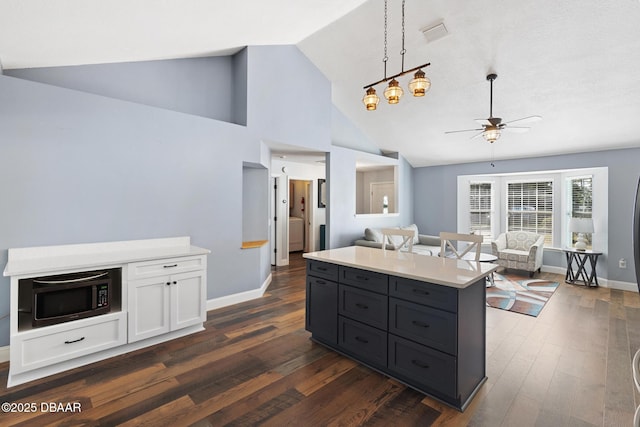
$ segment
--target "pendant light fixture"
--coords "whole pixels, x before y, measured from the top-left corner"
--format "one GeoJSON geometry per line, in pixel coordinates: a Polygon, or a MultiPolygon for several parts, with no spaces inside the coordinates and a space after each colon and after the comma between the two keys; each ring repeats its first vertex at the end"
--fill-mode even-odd
{"type": "Polygon", "coordinates": [[[383,60],[384,68],[384,78],[376,82],[364,86],[366,93],[362,100],[367,110],[376,110],[378,104],[380,100],[374,87],[379,84],[389,82],[388,86],[384,91],[385,98],[389,104],[398,104],[404,92],[396,78],[415,71],[414,77],[410,82],[408,86],[410,93],[415,97],[423,97],[430,88],[431,83],[422,69],[430,65],[430,62],[405,71],[404,68],[404,56],[406,52],[405,45],[405,0],[402,1],[402,38],[401,63],[401,72],[387,78],[387,63],[388,59],[387,52],[387,6],[388,0],[385,0],[384,7],[384,56],[383,60]]]}

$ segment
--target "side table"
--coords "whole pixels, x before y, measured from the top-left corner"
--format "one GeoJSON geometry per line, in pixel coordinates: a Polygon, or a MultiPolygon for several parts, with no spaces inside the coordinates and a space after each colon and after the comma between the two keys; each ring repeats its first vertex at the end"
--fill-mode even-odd
{"type": "Polygon", "coordinates": [[[562,250],[566,254],[567,268],[565,279],[565,283],[576,284],[580,284],[580,282],[586,286],[590,287],[592,286],[596,287],[599,286],[597,277],[596,268],[598,257],[603,253],[598,251],[588,250],[580,251],[574,248],[566,248],[562,250]],[[586,266],[588,260],[590,267],[590,272],[587,272],[586,266]]]}

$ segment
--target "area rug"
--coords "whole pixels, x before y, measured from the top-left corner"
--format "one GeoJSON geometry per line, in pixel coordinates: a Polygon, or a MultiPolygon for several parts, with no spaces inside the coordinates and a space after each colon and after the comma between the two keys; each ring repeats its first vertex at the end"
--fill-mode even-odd
{"type": "Polygon", "coordinates": [[[528,315],[537,317],[546,303],[551,297],[560,283],[546,280],[531,279],[513,275],[503,275],[494,273],[494,280],[495,286],[486,288],[486,304],[491,307],[528,315]]]}

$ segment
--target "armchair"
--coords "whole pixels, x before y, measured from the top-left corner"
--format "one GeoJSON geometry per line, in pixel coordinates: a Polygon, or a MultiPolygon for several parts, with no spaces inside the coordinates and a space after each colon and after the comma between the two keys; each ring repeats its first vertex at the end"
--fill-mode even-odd
{"type": "Polygon", "coordinates": [[[528,271],[531,278],[536,271],[540,272],[542,264],[543,256],[544,236],[535,233],[523,231],[514,231],[500,234],[496,240],[492,241],[492,254],[498,257],[496,263],[505,268],[518,269],[528,271]]]}

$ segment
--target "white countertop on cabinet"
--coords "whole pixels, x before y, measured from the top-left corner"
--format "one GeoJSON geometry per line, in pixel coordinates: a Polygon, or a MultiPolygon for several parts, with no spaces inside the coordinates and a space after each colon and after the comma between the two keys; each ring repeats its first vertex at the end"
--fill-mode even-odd
{"type": "Polygon", "coordinates": [[[482,262],[469,261],[437,257],[400,251],[392,251],[360,246],[346,247],[302,254],[304,258],[396,276],[448,286],[461,289],[466,287],[489,275],[499,267],[497,264],[482,262]]]}
{"type": "Polygon", "coordinates": [[[8,250],[8,261],[4,270],[3,276],[18,276],[40,274],[50,274],[60,271],[66,270],[87,269],[162,258],[168,258],[209,254],[210,250],[190,245],[190,237],[177,237],[154,239],[113,242],[34,247],[26,248],[16,248],[8,250]]]}

